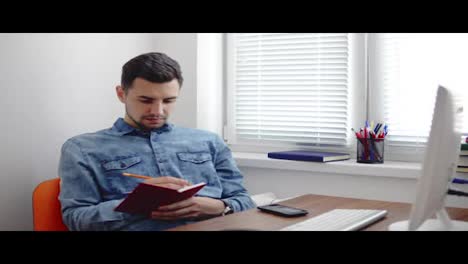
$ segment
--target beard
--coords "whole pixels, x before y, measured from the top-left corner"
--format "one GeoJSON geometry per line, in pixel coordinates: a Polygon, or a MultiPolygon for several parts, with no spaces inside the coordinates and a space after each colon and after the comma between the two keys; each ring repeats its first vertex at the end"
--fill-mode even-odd
{"type": "Polygon", "coordinates": [[[165,115],[154,115],[152,114],[148,115],[144,115],[139,118],[138,121],[133,117],[129,113],[127,107],[126,110],[126,115],[135,123],[138,128],[144,131],[148,131],[153,129],[162,127],[166,122],[167,120],[167,116],[165,115]]]}

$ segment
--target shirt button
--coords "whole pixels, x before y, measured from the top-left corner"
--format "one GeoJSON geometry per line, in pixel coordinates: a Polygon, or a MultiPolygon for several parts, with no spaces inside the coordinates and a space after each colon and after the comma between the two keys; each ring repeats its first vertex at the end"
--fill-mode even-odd
{"type": "Polygon", "coordinates": [[[125,167],[125,164],[124,163],[120,163],[120,167],[123,168],[125,167]]]}

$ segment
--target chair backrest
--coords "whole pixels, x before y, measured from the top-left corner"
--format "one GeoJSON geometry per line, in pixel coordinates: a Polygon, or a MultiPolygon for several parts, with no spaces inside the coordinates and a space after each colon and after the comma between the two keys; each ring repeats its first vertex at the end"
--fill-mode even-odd
{"type": "Polygon", "coordinates": [[[33,221],[34,231],[67,231],[68,229],[64,224],[62,220],[61,206],[58,197],[60,190],[60,178],[56,178],[48,180],[42,182],[37,186],[33,192],[33,221]]]}

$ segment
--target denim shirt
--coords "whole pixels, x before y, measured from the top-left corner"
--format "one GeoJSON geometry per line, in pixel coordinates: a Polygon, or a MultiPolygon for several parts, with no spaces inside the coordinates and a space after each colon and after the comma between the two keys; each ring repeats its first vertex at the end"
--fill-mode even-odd
{"type": "Polygon", "coordinates": [[[171,124],[166,124],[160,128],[147,132],[136,129],[127,124],[123,119],[119,118],[110,129],[80,135],[67,140],[62,146],[58,172],[61,179],[61,190],[59,195],[64,223],[71,230],[161,230],[192,222],[188,220],[165,221],[151,219],[145,216],[133,215],[113,210],[143,179],[122,176],[123,172],[152,176],[152,177],[171,176],[185,179],[192,183],[206,182],[208,184],[198,192],[196,196],[204,196],[222,200],[230,206],[234,212],[249,209],[256,206],[242,185],[243,177],[232,157],[231,152],[222,139],[214,133],[195,129],[177,127],[171,124]]]}

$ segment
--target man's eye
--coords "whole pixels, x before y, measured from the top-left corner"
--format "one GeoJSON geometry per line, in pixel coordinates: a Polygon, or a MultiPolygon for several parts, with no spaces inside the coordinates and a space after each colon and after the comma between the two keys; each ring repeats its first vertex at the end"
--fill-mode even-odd
{"type": "Polygon", "coordinates": [[[167,100],[164,100],[164,103],[171,103],[175,102],[175,99],[171,99],[167,100]]]}
{"type": "Polygon", "coordinates": [[[139,101],[145,104],[150,104],[153,102],[150,100],[141,100],[139,101]]]}

